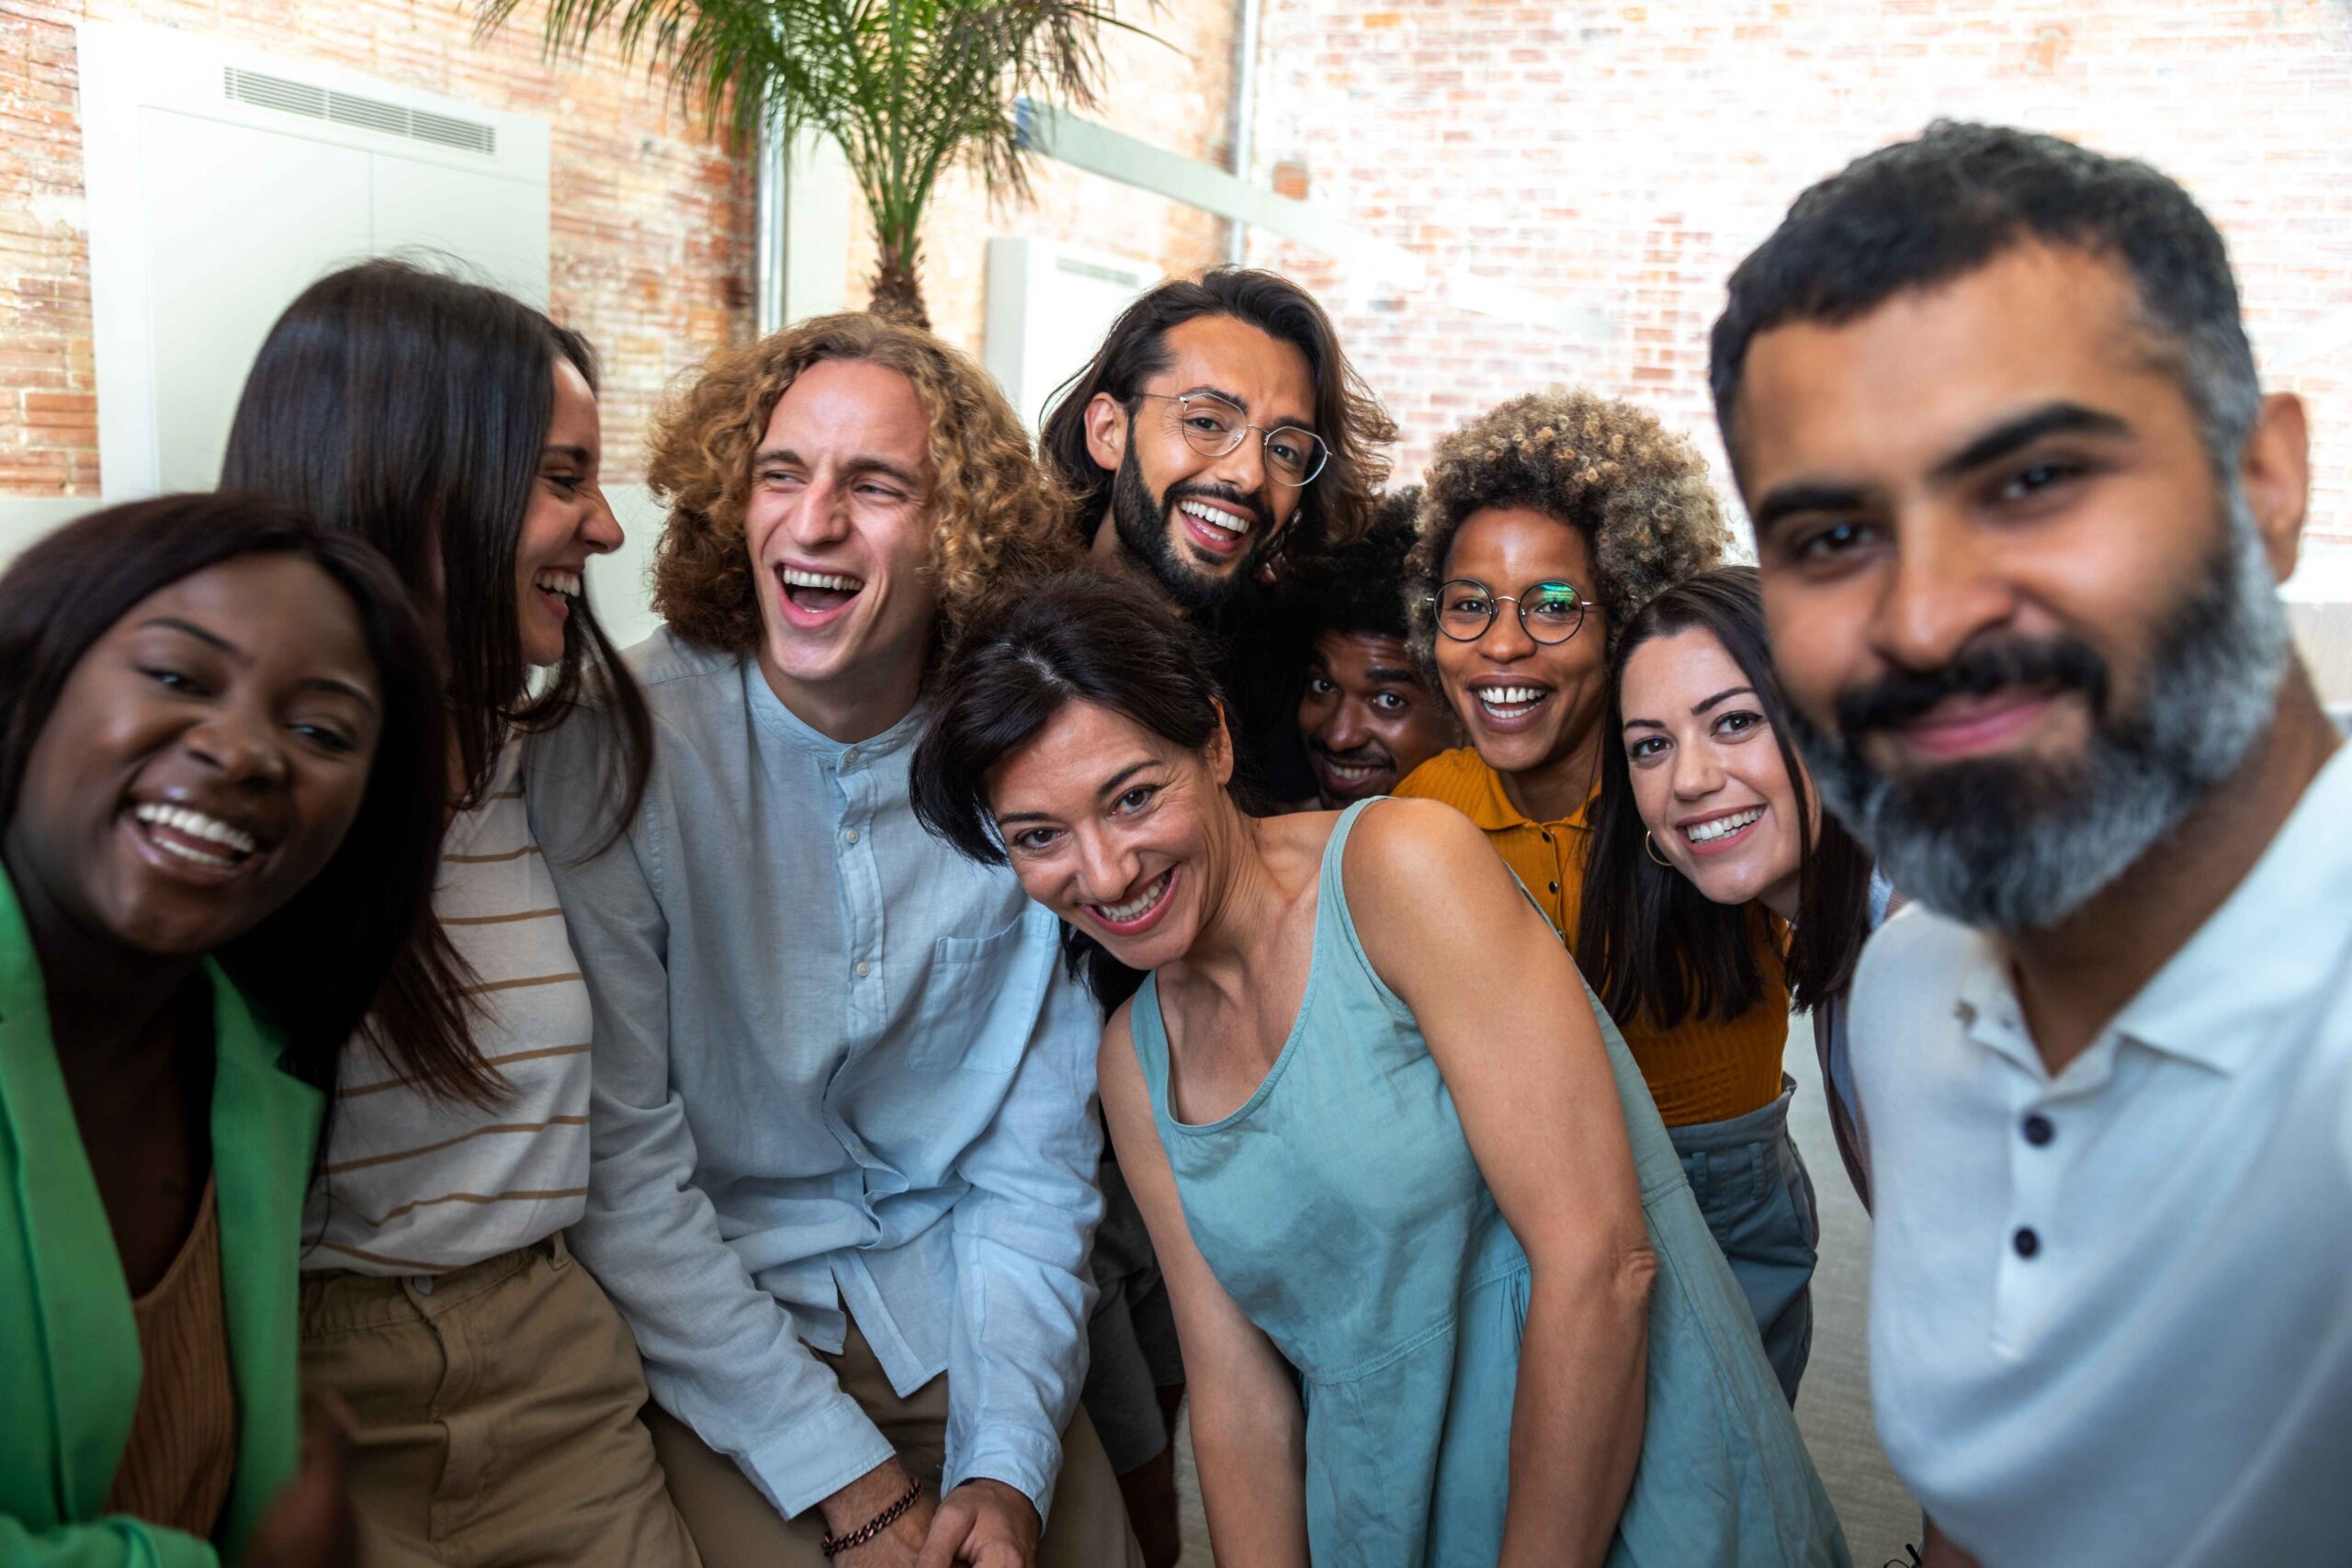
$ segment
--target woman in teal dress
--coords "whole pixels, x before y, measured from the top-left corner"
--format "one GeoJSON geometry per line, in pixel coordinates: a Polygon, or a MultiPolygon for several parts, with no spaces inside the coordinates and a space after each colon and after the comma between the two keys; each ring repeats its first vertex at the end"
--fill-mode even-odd
{"type": "Polygon", "coordinates": [[[933,829],[978,858],[1009,860],[1029,892],[1069,921],[1070,949],[1107,999],[1135,970],[1146,976],[1106,1027],[1100,1081],[1111,1130],[1169,1280],[1191,1380],[1194,1444],[1218,1558],[1250,1564],[1638,1564],[1647,1568],[1844,1564],[1846,1549],[1741,1297],[1700,1215],[1637,1070],[1548,925],[1465,818],[1417,802],[1374,800],[1340,812],[1251,818],[1228,795],[1232,749],[1195,636],[1131,587],[1072,577],[1056,581],[967,639],[945,670],[933,725],[915,762],[918,808],[933,829]]]}

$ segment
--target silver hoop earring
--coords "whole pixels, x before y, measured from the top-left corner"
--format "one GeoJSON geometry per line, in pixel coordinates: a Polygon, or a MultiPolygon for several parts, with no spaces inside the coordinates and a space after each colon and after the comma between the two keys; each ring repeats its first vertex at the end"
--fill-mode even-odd
{"type": "Polygon", "coordinates": [[[1645,845],[1648,857],[1656,863],[1669,870],[1674,870],[1672,863],[1660,853],[1650,832],[1645,830],[1645,845]]]}

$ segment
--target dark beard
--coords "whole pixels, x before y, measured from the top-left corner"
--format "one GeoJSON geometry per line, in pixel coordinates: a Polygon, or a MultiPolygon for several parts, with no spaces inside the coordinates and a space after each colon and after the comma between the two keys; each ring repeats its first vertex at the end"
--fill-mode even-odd
{"type": "Polygon", "coordinates": [[[1234,493],[1228,486],[1174,486],[1165,497],[1155,497],[1141,473],[1134,444],[1130,443],[1114,477],[1111,498],[1111,514],[1117,537],[1128,557],[1144,567],[1171,602],[1186,613],[1195,615],[1215,610],[1234,598],[1250,582],[1272,543],[1272,532],[1265,509],[1257,500],[1234,493]],[[1250,543],[1232,570],[1221,577],[1202,573],[1184,559],[1170,533],[1170,508],[1188,493],[1241,509],[1254,519],[1250,543]]]}
{"type": "Polygon", "coordinates": [[[2139,861],[2238,765],[2268,729],[2290,650],[2287,623],[2243,497],[2232,496],[2223,541],[2198,576],[2199,583],[2163,622],[2131,711],[2110,712],[2111,682],[2104,660],[2079,639],[2009,640],[1973,647],[1939,671],[1899,671],[1838,698],[1838,734],[1826,736],[1792,711],[1792,728],[1825,802],[1873,852],[1896,887],[1951,919],[2005,933],[2046,929],[2066,919],[2139,861]],[[1874,729],[1896,725],[1951,694],[1982,694],[2013,682],[2081,691],[2092,712],[2092,735],[2084,755],[2071,761],[1990,758],[1925,767],[1901,778],[1883,774],[1863,759],[1860,743],[1874,729]]]}

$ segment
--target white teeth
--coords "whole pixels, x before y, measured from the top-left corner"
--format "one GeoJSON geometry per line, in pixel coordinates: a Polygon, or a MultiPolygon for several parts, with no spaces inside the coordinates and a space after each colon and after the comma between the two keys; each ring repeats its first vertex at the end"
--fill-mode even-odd
{"type": "Polygon", "coordinates": [[[1190,499],[1179,502],[1180,511],[1224,532],[1237,536],[1245,535],[1250,527],[1250,522],[1246,516],[1215,508],[1190,499]]]}
{"type": "Polygon", "coordinates": [[[1143,893],[1131,902],[1116,906],[1094,905],[1094,908],[1108,923],[1127,923],[1139,918],[1152,908],[1165,891],[1170,873],[1165,873],[1143,893]]]}
{"type": "MultiPolygon", "coordinates": [[[[226,823],[193,809],[159,803],[148,803],[134,808],[134,818],[151,825],[167,828],[184,835],[219,843],[241,854],[252,854],[259,846],[251,835],[226,823]]],[[[185,857],[221,864],[234,863],[221,857],[209,856],[160,838],[153,841],[185,857]]]]}
{"type": "Polygon", "coordinates": [[[859,592],[865,584],[862,579],[843,575],[819,573],[782,567],[778,572],[787,587],[800,587],[850,592],[859,592]]]}
{"type": "Polygon", "coordinates": [[[1492,686],[1476,689],[1474,694],[1488,713],[1499,717],[1517,717],[1530,710],[1537,702],[1549,694],[1548,689],[1530,686],[1492,686]]]}
{"type": "Polygon", "coordinates": [[[542,570],[535,575],[534,585],[538,588],[569,598],[578,598],[582,592],[582,576],[577,572],[550,568],[542,570]]]}
{"type": "Polygon", "coordinates": [[[1727,836],[1759,819],[1764,810],[1759,807],[1684,829],[1684,836],[1693,843],[1709,842],[1727,836]]]}

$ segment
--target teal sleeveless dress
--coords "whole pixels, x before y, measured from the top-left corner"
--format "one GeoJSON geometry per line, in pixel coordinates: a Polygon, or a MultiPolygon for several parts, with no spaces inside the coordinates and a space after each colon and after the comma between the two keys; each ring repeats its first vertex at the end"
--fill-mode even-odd
{"type": "MultiPolygon", "coordinates": [[[[1481,1177],[1449,1093],[1411,1011],[1377,976],[1360,944],[1341,882],[1342,851],[1365,801],[1341,814],[1322,859],[1310,975],[1299,1015],[1273,1067],[1242,1107],[1213,1124],[1177,1122],[1169,1104],[1167,1037],[1151,977],[1136,995],[1131,1032],[1193,1238],[1224,1289],[1299,1372],[1306,1421],[1306,1498],[1313,1561],[1320,1568],[1493,1565],[1504,1531],[1512,1403],[1531,1280],[1530,1264],[1481,1177]]],[[[1640,1464],[1607,1562],[1630,1568],[1809,1568],[1849,1563],[1842,1537],[1739,1290],[1705,1225],[1644,1082],[1620,1035],[1595,1001],[1633,1148],[1657,1270],[1650,1308],[1646,1422],[1640,1464]]]]}

